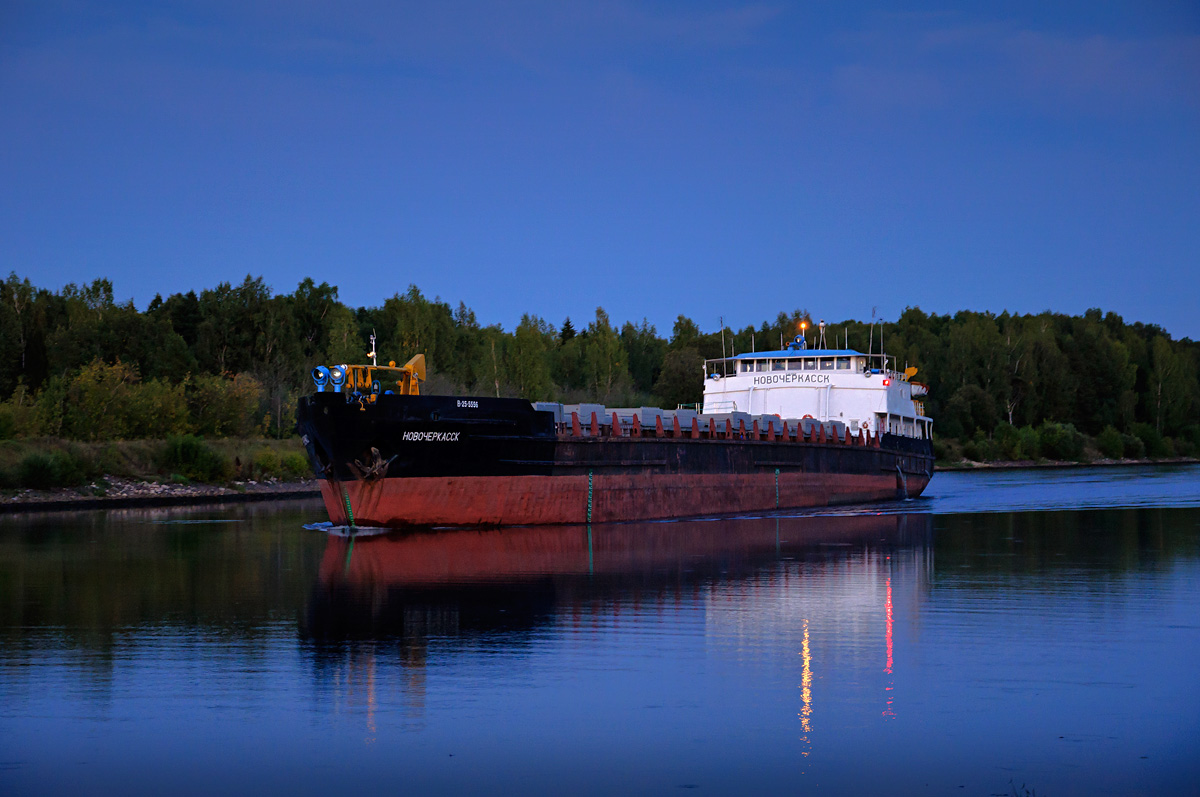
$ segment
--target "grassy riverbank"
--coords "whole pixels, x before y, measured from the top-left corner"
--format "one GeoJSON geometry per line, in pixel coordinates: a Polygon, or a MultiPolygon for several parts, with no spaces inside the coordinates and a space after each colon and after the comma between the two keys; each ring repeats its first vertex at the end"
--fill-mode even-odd
{"type": "Polygon", "coordinates": [[[238,482],[295,481],[311,476],[308,459],[298,439],[229,438],[208,440],[186,434],[161,440],[127,440],[90,443],[52,438],[25,439],[0,441],[0,489],[8,493],[21,490],[86,489],[99,496],[106,494],[114,481],[182,485],[198,484],[238,486],[238,482]]]}
{"type": "Polygon", "coordinates": [[[1133,424],[1132,434],[1120,432],[1110,426],[1094,437],[1080,432],[1071,424],[1046,422],[1037,427],[1029,426],[1018,428],[1005,423],[999,424],[989,436],[979,432],[972,438],[965,440],[941,436],[934,438],[934,449],[937,469],[944,470],[1049,467],[1063,467],[1083,465],[1122,465],[1192,463],[1197,462],[1198,445],[1189,437],[1166,438],[1147,424],[1133,424]]]}
{"type": "Polygon", "coordinates": [[[1096,459],[1062,460],[1041,459],[1037,460],[1003,460],[977,461],[966,459],[954,461],[939,460],[934,464],[937,471],[959,471],[1001,469],[1049,468],[1093,466],[1114,466],[1192,464],[1200,463],[1200,459],[1193,457],[1155,458],[1123,458],[1113,459],[1100,457],[1096,459]]]}
{"type": "Polygon", "coordinates": [[[1029,425],[1019,428],[1002,421],[987,433],[980,429],[971,438],[958,438],[936,434],[933,445],[938,467],[972,467],[981,464],[1022,467],[1042,463],[1088,463],[1105,464],[1150,463],[1168,461],[1193,461],[1200,452],[1200,443],[1194,430],[1189,430],[1189,434],[1172,437],[1161,435],[1155,427],[1142,423],[1133,424],[1128,432],[1122,432],[1110,425],[1094,436],[1083,433],[1072,424],[1046,421],[1036,427],[1029,425]]]}

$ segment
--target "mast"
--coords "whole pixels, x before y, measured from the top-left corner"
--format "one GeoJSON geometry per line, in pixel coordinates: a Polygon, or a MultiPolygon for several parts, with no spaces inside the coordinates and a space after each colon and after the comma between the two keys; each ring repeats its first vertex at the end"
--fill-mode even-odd
{"type": "Polygon", "coordinates": [[[868,364],[873,354],[873,334],[875,323],[877,307],[872,307],[872,319],[870,327],[869,349],[868,354],[868,364]]]}
{"type": "Polygon", "coordinates": [[[724,330],[723,316],[719,316],[719,321],[721,328],[722,356],[722,370],[724,376],[728,376],[728,364],[726,358],[726,352],[724,330]]]}

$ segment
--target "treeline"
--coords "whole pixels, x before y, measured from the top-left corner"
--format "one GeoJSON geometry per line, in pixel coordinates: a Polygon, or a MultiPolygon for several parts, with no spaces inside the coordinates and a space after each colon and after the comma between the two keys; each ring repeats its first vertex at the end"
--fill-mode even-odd
{"type": "MultiPolygon", "coordinates": [[[[700,401],[703,361],[731,353],[773,349],[795,336],[800,320],[813,321],[807,311],[784,312],[758,326],[702,332],[698,323],[680,314],[666,337],[645,321],[617,324],[599,307],[592,317],[555,323],[528,313],[512,331],[481,323],[471,309],[425,296],[414,286],[374,307],[351,308],[339,301],[337,287],[306,279],[290,294],[275,294],[260,277],[153,300],[145,311],[115,299],[108,279],[51,292],[13,274],[0,285],[0,396],[0,438],[49,436],[94,440],[197,434],[209,437],[291,434],[297,398],[312,389],[308,372],[318,363],[366,362],[369,335],[376,334],[381,363],[424,353],[431,373],[426,392],[518,396],[533,400],[600,401],[611,405],[676,404],[700,401]]],[[[939,317],[911,307],[895,321],[881,324],[847,321],[828,325],[829,343],[879,352],[881,342],[900,367],[915,364],[931,391],[926,404],[943,454],[985,459],[1051,456],[1041,441],[1077,440],[1080,452],[1106,445],[1104,453],[1193,454],[1200,443],[1199,343],[1176,340],[1158,326],[1127,322],[1113,313],[1015,315],[967,312],[939,317]]],[[[1075,443],[1051,442],[1053,450],[1075,450],[1075,443]]]]}

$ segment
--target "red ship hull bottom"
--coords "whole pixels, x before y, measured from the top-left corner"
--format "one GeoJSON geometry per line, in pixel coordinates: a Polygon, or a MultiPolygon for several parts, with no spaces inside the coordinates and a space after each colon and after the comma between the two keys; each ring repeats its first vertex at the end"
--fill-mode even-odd
{"type": "Polygon", "coordinates": [[[765,473],[740,475],[674,474],[648,475],[543,476],[415,477],[342,482],[322,479],[320,488],[332,523],[350,526],[347,508],[349,502],[353,525],[386,527],[429,526],[522,525],[615,522],[714,515],[871,502],[920,495],[928,483],[928,476],[907,473],[904,485],[895,472],[876,475],[789,473],[765,473]]]}

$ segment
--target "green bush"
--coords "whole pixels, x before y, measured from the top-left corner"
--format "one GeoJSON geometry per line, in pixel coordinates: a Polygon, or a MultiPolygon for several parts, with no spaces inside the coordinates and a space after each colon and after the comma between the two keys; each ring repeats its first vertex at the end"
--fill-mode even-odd
{"type": "Polygon", "coordinates": [[[227,480],[232,473],[232,465],[228,459],[210,446],[202,439],[193,435],[176,435],[168,438],[164,446],[161,462],[163,469],[170,473],[182,475],[194,481],[209,482],[217,482],[227,480]]]}
{"type": "Polygon", "coordinates": [[[1140,438],[1130,434],[1122,434],[1121,436],[1123,447],[1123,457],[1131,459],[1141,459],[1145,457],[1146,453],[1145,445],[1140,438]]]}
{"type": "Polygon", "coordinates": [[[981,428],[976,432],[975,437],[964,445],[963,454],[968,460],[980,462],[994,461],[1000,458],[1000,448],[994,441],[987,438],[981,428]]]}
{"type": "MultiPolygon", "coordinates": [[[[65,376],[57,375],[49,377],[37,393],[27,411],[21,404],[16,425],[16,435],[23,437],[51,437],[62,436],[64,432],[64,408],[67,402],[69,382],[65,376]]],[[[14,393],[14,397],[9,404],[17,409],[18,396],[14,393]]],[[[24,386],[18,386],[19,394],[24,386]]]]}
{"type": "Polygon", "coordinates": [[[281,464],[284,474],[290,478],[302,478],[311,474],[311,466],[308,457],[298,452],[290,452],[282,456],[281,464]]]}
{"type": "Polygon", "coordinates": [[[1037,431],[1029,424],[1019,430],[1022,453],[1024,457],[1035,461],[1041,457],[1041,453],[1040,438],[1037,431]]]}
{"type": "Polygon", "coordinates": [[[1077,460],[1083,452],[1084,439],[1082,434],[1077,431],[1073,424],[1063,424],[1047,421],[1038,430],[1039,443],[1042,454],[1050,459],[1063,460],[1077,460]]]}
{"type": "Polygon", "coordinates": [[[1125,447],[1122,435],[1115,427],[1109,425],[1097,436],[1096,441],[1098,450],[1106,457],[1110,459],[1118,459],[1124,456],[1125,447]]]}
{"type": "Polygon", "coordinates": [[[188,429],[188,411],[183,384],[172,385],[164,380],[150,380],[133,386],[129,396],[126,410],[130,415],[127,433],[131,437],[161,439],[173,434],[183,434],[188,429]]]}
{"type": "Polygon", "coordinates": [[[63,486],[76,486],[84,483],[100,475],[90,454],[86,452],[70,451],[72,452],[56,452],[52,456],[58,463],[59,473],[63,486]]]}
{"type": "Polygon", "coordinates": [[[137,367],[121,362],[109,365],[97,359],[81,369],[70,381],[63,407],[63,427],[66,437],[82,440],[104,440],[121,439],[128,436],[132,417],[130,396],[139,380],[137,367]]]}
{"type": "Polygon", "coordinates": [[[932,443],[933,450],[936,461],[943,462],[949,461],[952,454],[952,448],[945,438],[935,437],[932,443]]]}
{"type": "Polygon", "coordinates": [[[1025,458],[1021,443],[1021,435],[1017,428],[1006,422],[1000,422],[994,431],[993,438],[1000,457],[1010,461],[1019,460],[1025,458]]]}
{"type": "Polygon", "coordinates": [[[200,434],[215,437],[249,437],[260,431],[258,410],[263,394],[262,384],[248,374],[239,374],[231,379],[223,376],[207,375],[197,376],[189,382],[186,397],[194,429],[200,434]]]}
{"type": "Polygon", "coordinates": [[[18,467],[18,482],[22,487],[43,490],[59,487],[76,486],[84,482],[87,476],[86,464],[65,452],[57,451],[49,454],[37,452],[29,454],[23,458],[18,467]]]}
{"type": "Polygon", "coordinates": [[[18,480],[21,486],[32,489],[49,489],[58,485],[58,478],[57,469],[54,462],[48,454],[34,453],[28,455],[21,460],[18,467],[18,480]]]}
{"type": "Polygon", "coordinates": [[[263,447],[255,451],[253,455],[253,473],[256,478],[267,478],[280,475],[281,459],[279,454],[273,449],[269,447],[263,447]]]}
{"type": "MultiPolygon", "coordinates": [[[[22,377],[8,400],[0,404],[0,441],[22,437],[36,437],[45,434],[43,420],[38,402],[26,386],[22,377]]],[[[54,386],[48,382],[51,394],[54,386]]]]}
{"type": "Polygon", "coordinates": [[[1151,457],[1163,457],[1168,456],[1168,449],[1162,437],[1154,427],[1147,423],[1134,423],[1131,432],[1144,444],[1145,455],[1151,457]]]}

